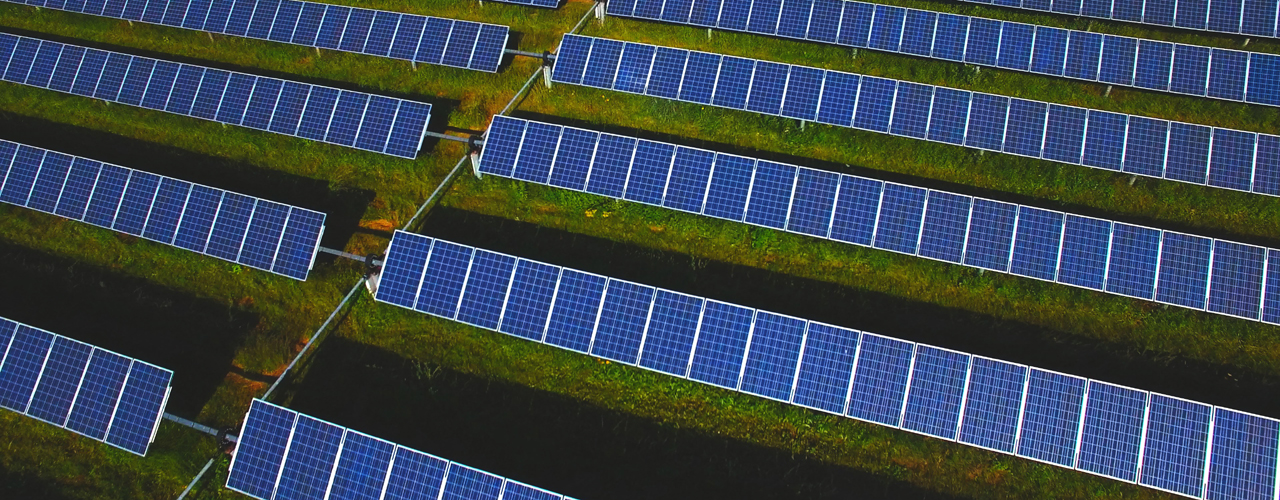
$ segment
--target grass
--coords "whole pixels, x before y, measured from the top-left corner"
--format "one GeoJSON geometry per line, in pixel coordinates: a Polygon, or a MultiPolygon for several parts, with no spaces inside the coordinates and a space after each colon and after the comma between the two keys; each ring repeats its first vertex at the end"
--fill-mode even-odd
{"type": "MultiPolygon", "coordinates": [[[[1273,327],[1001,275],[983,274],[944,264],[516,182],[463,176],[442,201],[445,205],[651,249],[664,250],[970,312],[1100,341],[1143,358],[1186,357],[1267,376],[1280,374],[1280,342],[1273,327]]],[[[570,398],[676,428],[748,442],[945,493],[980,498],[1157,498],[1162,494],[1095,477],[783,405],[612,364],[362,300],[342,325],[340,337],[396,352],[407,359],[570,398]]],[[[837,170],[899,176],[1047,207],[1088,211],[1164,227],[1273,243],[1280,221],[1273,198],[1145,179],[1130,185],[1127,176],[825,126],[800,127],[793,121],[557,84],[550,91],[537,86],[516,110],[720,150],[773,155],[837,170]]],[[[452,141],[436,144],[413,162],[13,85],[0,85],[0,110],[20,120],[41,120],[172,147],[250,170],[318,179],[334,190],[372,191],[373,199],[358,217],[362,227],[384,230],[402,225],[465,151],[452,141]]],[[[424,100],[437,105],[436,119],[462,129],[481,130],[537,66],[523,57],[496,75],[427,66],[412,71],[402,62],[234,38],[0,4],[0,26],[218,66],[424,100]]],[[[358,267],[348,262],[319,266],[306,283],[241,269],[235,265],[5,205],[0,208],[0,236],[5,242],[74,260],[252,311],[261,318],[232,361],[247,374],[276,374],[356,279],[358,267]]],[[[587,25],[586,34],[775,60],[1110,110],[1269,133],[1280,132],[1275,109],[1121,89],[1104,96],[1102,86],[942,62],[746,35],[702,30],[612,18],[587,25]]],[[[172,498],[212,452],[211,441],[165,423],[150,456],[141,460],[21,417],[5,413],[0,418],[0,474],[20,492],[47,491],[70,497],[172,498]]],[[[450,0],[410,6],[369,0],[360,6],[508,24],[520,34],[520,50],[549,50],[590,5],[576,1],[557,11],[450,0]]],[[[1236,44],[1234,37],[1183,34],[965,5],[912,2],[907,5],[1078,28],[1218,46],[1236,44]]],[[[212,426],[234,425],[263,384],[230,373],[197,417],[212,426]]],[[[357,232],[346,250],[360,253],[379,250],[386,241],[357,232]]],[[[1257,42],[1249,49],[1280,53],[1274,42],[1257,42]]],[[[225,495],[211,488],[202,499],[225,495]]]]}

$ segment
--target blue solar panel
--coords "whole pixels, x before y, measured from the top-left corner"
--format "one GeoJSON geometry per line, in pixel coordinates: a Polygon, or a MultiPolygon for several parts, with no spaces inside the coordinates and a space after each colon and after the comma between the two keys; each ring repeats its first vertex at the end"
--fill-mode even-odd
{"type": "Polygon", "coordinates": [[[1059,282],[1102,291],[1105,283],[1112,231],[1112,223],[1108,221],[1068,215],[1064,228],[1058,278],[1059,282]]]}
{"type": "Polygon", "coordinates": [[[480,250],[475,254],[461,300],[457,317],[458,321],[489,329],[496,329],[499,323],[501,314],[504,308],[516,261],[513,257],[480,250]]]}
{"type": "Polygon", "coordinates": [[[757,165],[746,211],[745,222],[778,229],[784,228],[787,222],[789,209],[796,181],[797,167],[765,161],[760,161],[757,165]]]}
{"type": "Polygon", "coordinates": [[[1178,123],[1172,123],[1169,130],[1168,151],[1164,172],[1166,178],[1201,184],[1205,183],[1207,179],[1208,163],[1209,157],[1212,128],[1178,123]]]}
{"type": "Polygon", "coordinates": [[[741,386],[742,391],[777,400],[789,401],[795,380],[795,373],[807,325],[807,321],[764,312],[757,313],[747,357],[745,361],[741,386]]]}
{"type": "Polygon", "coordinates": [[[899,84],[893,111],[890,132],[896,135],[901,135],[918,138],[922,138],[926,136],[933,96],[935,87],[903,82],[899,84]]]}
{"type": "Polygon", "coordinates": [[[1004,152],[1016,154],[1037,158],[1041,157],[1047,118],[1048,104],[1039,102],[1014,99],[1010,103],[1007,129],[1005,133],[1004,152]]]}
{"type": "Polygon", "coordinates": [[[877,248],[911,254],[915,254],[920,233],[923,212],[927,191],[923,189],[895,184],[886,184],[880,206],[880,216],[876,227],[874,246],[877,248]]]}
{"type": "Polygon", "coordinates": [[[1212,266],[1207,305],[1209,311],[1252,319],[1258,319],[1266,255],[1266,250],[1259,247],[1221,241],[1214,241],[1212,266]]]}
{"type": "Polygon", "coordinates": [[[447,478],[441,496],[441,500],[498,500],[504,480],[500,477],[454,463],[450,466],[447,478]]]}
{"type": "Polygon", "coordinates": [[[1058,267],[1059,254],[1062,244],[1064,221],[1064,214],[1024,206],[1019,208],[1018,222],[1009,271],[1014,274],[1052,281],[1056,279],[1058,267]]]}
{"type": "Polygon", "coordinates": [[[710,181],[703,213],[709,216],[739,221],[743,218],[756,162],[752,159],[722,154],[717,154],[710,181]]]}
{"type": "MultiPolygon", "coordinates": [[[[562,131],[562,127],[539,123],[531,123],[526,130],[522,125],[523,132],[523,139],[515,138],[523,142],[514,145],[519,148],[519,156],[515,164],[514,170],[508,169],[504,172],[494,172],[492,166],[488,172],[502,175],[508,174],[514,178],[533,182],[546,183],[552,168],[552,163],[562,131]]],[[[502,147],[500,142],[507,140],[499,135],[494,139],[500,143],[495,146],[502,147]]]]}
{"type": "Polygon", "coordinates": [[[1006,122],[1008,116],[1009,98],[987,94],[975,93],[972,98],[968,118],[968,126],[964,146],[997,151],[1002,151],[1005,134],[1006,122]]]}
{"type": "Polygon", "coordinates": [[[380,496],[382,492],[396,447],[394,444],[354,431],[347,431],[343,440],[341,453],[334,469],[328,498],[336,500],[355,500],[380,496]]]}
{"type": "Polygon", "coordinates": [[[1169,232],[1165,232],[1161,247],[1160,266],[1155,300],[1196,309],[1205,309],[1211,253],[1213,245],[1212,239],[1169,232]]]}
{"type": "Polygon", "coordinates": [[[1209,427],[1213,411],[1211,406],[1200,404],[1152,393],[1147,419],[1140,484],[1195,497],[1202,497],[1207,455],[1209,427]]]}
{"type": "MultiPolygon", "coordinates": [[[[756,63],[748,98],[746,110],[773,115],[779,114],[780,107],[784,96],[784,92],[788,85],[788,65],[764,61],[760,61],[756,63]]],[[[697,99],[691,99],[697,103],[697,99]]]]}
{"type": "Polygon", "coordinates": [[[902,428],[945,439],[955,439],[959,422],[962,402],[967,384],[970,355],[922,345],[917,347],[902,422],[902,428]]]}
{"type": "Polygon", "coordinates": [[[92,355],[80,386],[79,392],[66,423],[68,429],[94,439],[104,439],[122,391],[132,361],[122,356],[100,349],[95,349],[92,355]]]}
{"type": "Polygon", "coordinates": [[[1022,366],[974,356],[971,362],[968,386],[965,398],[964,413],[961,418],[958,440],[967,444],[1012,454],[1015,448],[1028,369],[1022,366]]]}
{"type": "Polygon", "coordinates": [[[701,324],[692,357],[689,378],[695,380],[731,389],[737,389],[741,371],[743,358],[754,316],[753,310],[709,300],[705,304],[701,324]]]}
{"type": "Polygon", "coordinates": [[[849,176],[842,176],[837,206],[834,212],[830,237],[836,240],[863,245],[871,245],[880,209],[884,182],[849,176]]]}
{"type": "Polygon", "coordinates": [[[968,241],[965,252],[965,264],[967,265],[1005,272],[1008,268],[1013,237],[1018,211],[1018,205],[996,202],[979,198],[973,202],[972,218],[970,222],[968,241]]]}
{"type": "Polygon", "coordinates": [[[337,455],[344,433],[344,429],[300,414],[290,435],[288,448],[278,482],[275,495],[285,498],[311,498],[324,497],[337,460],[337,455]]]}
{"type": "Polygon", "coordinates": [[[551,315],[548,320],[545,337],[547,343],[575,351],[585,352],[589,349],[606,283],[606,278],[565,269],[562,273],[555,295],[551,315]]]}
{"type": "Polygon", "coordinates": [[[843,414],[852,378],[852,372],[857,352],[859,336],[858,332],[814,322],[810,322],[798,371],[796,385],[792,400],[796,404],[830,412],[843,414]]]}
{"type": "Polygon", "coordinates": [[[1090,382],[1076,467],[1083,470],[1126,481],[1134,482],[1138,464],[1148,393],[1103,383],[1090,382]]]}
{"type": "Polygon", "coordinates": [[[879,132],[888,132],[898,81],[869,77],[863,77],[861,83],[857,99],[857,104],[852,127],[879,132]]]}
{"type": "Polygon", "coordinates": [[[444,241],[436,240],[432,246],[428,262],[415,308],[420,311],[450,319],[454,318],[458,307],[461,293],[469,271],[473,249],[444,241]]]}
{"type": "Polygon", "coordinates": [[[661,205],[663,200],[674,157],[675,146],[643,140],[638,142],[632,162],[629,176],[624,191],[623,199],[655,205],[661,205]]]}
{"type": "Polygon", "coordinates": [[[1086,384],[1085,379],[1034,369],[1030,370],[1024,405],[1022,425],[1018,442],[1017,454],[1024,457],[1047,462],[1066,467],[1074,467],[1086,384]]]}
{"type": "MultiPolygon", "coordinates": [[[[209,68],[63,45],[61,52],[83,54],[83,61],[52,67],[52,74],[27,81],[25,72],[10,64],[4,76],[29,85],[409,158],[416,158],[430,113],[430,105],[238,73],[229,73],[209,68]],[[16,72],[23,71],[22,80],[17,79],[16,72]]],[[[28,43],[33,59],[42,43],[32,38],[18,38],[28,43]]]]}
{"type": "Polygon", "coordinates": [[[799,169],[796,177],[795,192],[792,198],[789,218],[787,224],[788,230],[820,237],[826,237],[831,223],[832,215],[840,179],[838,174],[808,169],[799,169]]]}
{"type": "Polygon", "coordinates": [[[1107,292],[1148,299],[1152,299],[1160,251],[1161,231],[1126,224],[1116,223],[1113,229],[1109,264],[1107,274],[1107,292]]]}
{"type": "Polygon", "coordinates": [[[611,279],[606,290],[590,352],[593,355],[629,364],[635,364],[646,327],[654,296],[654,288],[611,279]]]}
{"type": "Polygon", "coordinates": [[[704,301],[698,298],[659,289],[655,295],[638,365],[680,377],[686,375],[704,301]]]}
{"type": "Polygon", "coordinates": [[[255,399],[252,403],[239,435],[238,444],[227,478],[227,488],[258,498],[271,498],[274,493],[280,470],[283,463],[290,435],[298,418],[296,413],[255,399]]]}
{"type": "Polygon", "coordinates": [[[521,259],[516,266],[500,325],[499,331],[532,340],[542,341],[561,269],[556,267],[521,259]]]}
{"type": "Polygon", "coordinates": [[[970,197],[935,191],[929,193],[920,241],[919,256],[937,259],[958,264],[963,259],[964,249],[972,201],[970,197]]]}
{"type": "Polygon", "coordinates": [[[144,456],[154,436],[167,401],[172,372],[136,360],[132,365],[128,378],[125,383],[106,438],[106,442],[144,456]]]}
{"type": "Polygon", "coordinates": [[[717,154],[709,151],[678,147],[672,165],[672,170],[665,197],[664,206],[675,209],[693,213],[702,213],[704,202],[707,195],[712,168],[717,154]]]}
{"type": "Polygon", "coordinates": [[[907,342],[871,334],[863,333],[851,389],[848,416],[895,427],[899,426],[902,409],[905,399],[911,364],[916,345],[907,342]]]}
{"type": "Polygon", "coordinates": [[[596,194],[618,198],[623,196],[630,167],[634,156],[637,140],[629,138],[607,134],[602,134],[596,150],[586,187],[587,191],[596,194]]]}
{"type": "Polygon", "coordinates": [[[439,498],[449,463],[436,457],[397,445],[383,495],[384,500],[412,500],[424,497],[429,498],[439,498]]]}
{"type": "Polygon", "coordinates": [[[1215,409],[1205,498],[1272,498],[1276,492],[1277,437],[1280,432],[1280,421],[1219,408],[1215,409]]]}

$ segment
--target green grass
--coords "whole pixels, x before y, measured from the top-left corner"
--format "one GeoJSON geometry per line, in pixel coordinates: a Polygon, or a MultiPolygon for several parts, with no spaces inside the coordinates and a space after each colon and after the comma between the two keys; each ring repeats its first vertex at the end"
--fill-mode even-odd
{"type": "MultiPolygon", "coordinates": [[[[1183,356],[1266,376],[1280,374],[1280,342],[1273,327],[991,273],[984,274],[940,263],[500,179],[463,176],[444,199],[446,205],[649,248],[753,267],[1061,331],[1151,358],[1183,356]]],[[[361,300],[339,332],[348,339],[394,351],[408,359],[569,397],[661,424],[753,443],[951,494],[981,498],[1157,498],[1154,491],[754,398],[613,364],[361,300]]],[[[861,168],[951,183],[961,190],[1018,195],[1027,203],[1070,211],[1081,207],[1155,225],[1273,243],[1280,227],[1280,213],[1273,198],[1143,178],[1130,186],[1128,176],[812,124],[802,131],[795,121],[556,84],[550,91],[537,86],[517,111],[551,115],[604,127],[681,137],[686,144],[742,153],[767,152],[821,160],[825,169],[861,168]]],[[[447,141],[409,161],[24,87],[0,84],[0,111],[170,146],[252,169],[320,179],[334,190],[367,190],[376,194],[360,223],[379,230],[402,225],[464,152],[461,145],[447,141]]],[[[100,267],[260,314],[261,320],[232,361],[247,373],[276,374],[355,281],[360,269],[349,261],[319,268],[303,283],[14,207],[0,206],[0,240],[100,267]]],[[[497,76],[424,65],[414,71],[404,62],[255,41],[0,4],[0,26],[199,61],[208,64],[420,99],[457,108],[434,117],[456,127],[481,131],[537,66],[523,57],[497,76]]],[[[1101,86],[956,64],[761,37],[696,29],[613,18],[588,24],[586,34],[760,58],[1266,133],[1280,132],[1276,109],[1116,88],[1107,98],[1101,86]]],[[[149,457],[141,460],[25,418],[0,413],[0,476],[20,491],[52,491],[75,498],[172,498],[212,453],[212,441],[165,423],[149,457]]],[[[520,50],[549,50],[590,5],[576,0],[556,12],[463,0],[407,5],[381,1],[358,2],[362,6],[507,24],[521,34],[520,50]]],[[[1231,47],[1233,37],[1174,34],[1115,23],[1098,23],[974,6],[912,2],[907,5],[1185,42],[1231,47]]],[[[230,373],[198,418],[213,426],[234,425],[263,385],[230,373]]],[[[386,241],[358,233],[346,247],[351,252],[377,251],[386,241]]],[[[1280,44],[1254,41],[1248,49],[1280,53],[1280,44]]],[[[212,487],[204,499],[224,495],[212,487]]]]}

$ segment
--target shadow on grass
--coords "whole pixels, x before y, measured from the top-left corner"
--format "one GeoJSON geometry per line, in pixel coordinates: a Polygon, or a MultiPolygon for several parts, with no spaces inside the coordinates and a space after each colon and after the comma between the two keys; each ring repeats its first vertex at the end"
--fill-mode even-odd
{"type": "Polygon", "coordinates": [[[259,322],[258,314],[209,299],[199,298],[138,278],[6,243],[0,242],[0,274],[10,286],[0,287],[0,316],[24,323],[154,364],[174,371],[173,389],[167,411],[193,419],[224,380],[236,352],[245,337],[259,322]]]}
{"type": "MultiPolygon", "coordinates": [[[[591,122],[543,114],[517,111],[512,115],[521,118],[680,145],[747,157],[882,180],[897,183],[978,197],[1098,218],[1275,248],[1280,248],[1280,239],[1238,234],[1206,227],[1195,227],[1179,222],[1108,211],[1093,207],[961,184],[853,165],[760,150],[711,141],[697,140],[682,136],[591,122]]],[[[1027,160],[1033,162],[1036,168],[1075,168],[1102,171],[1091,167],[1062,164],[1044,160],[1027,160]]],[[[1136,177],[1138,183],[1152,183],[1177,182],[1144,177],[1136,177]]],[[[1115,172],[1116,178],[1129,179],[1132,175],[1115,172]]],[[[1199,189],[1219,191],[1224,190],[1206,186],[1199,189]]],[[[979,154],[976,150],[963,149],[967,154],[979,154]]],[[[1264,196],[1245,193],[1235,193],[1242,196],[1264,196]]]]}
{"type": "MultiPolygon", "coordinates": [[[[1230,367],[1177,357],[1148,355],[1111,344],[1036,325],[998,319],[978,313],[909,300],[880,293],[733,264],[695,258],[686,254],[656,250],[527,223],[439,206],[428,214],[421,227],[423,234],[522,257],[709,298],[1037,367],[1271,416],[1280,416],[1280,399],[1257,397],[1275,391],[1275,381],[1230,367]]],[[[965,270],[966,276],[978,277],[978,270],[965,270]]]]}
{"type": "MultiPolygon", "coordinates": [[[[0,138],[197,183],[269,200],[319,211],[326,214],[326,228],[321,245],[333,248],[345,248],[375,195],[372,190],[348,189],[333,190],[327,181],[262,168],[172,147],[50,121],[0,112],[0,138]]],[[[317,257],[318,263],[329,263],[335,257],[321,253],[317,257]]]]}
{"type": "Polygon", "coordinates": [[[573,398],[421,364],[384,349],[337,337],[327,339],[311,362],[305,383],[298,387],[291,408],[398,443],[543,488],[581,498],[636,499],[704,499],[708,498],[763,499],[797,498],[942,499],[948,497],[880,476],[799,457],[786,452],[692,430],[679,429],[587,404],[573,398]]]}

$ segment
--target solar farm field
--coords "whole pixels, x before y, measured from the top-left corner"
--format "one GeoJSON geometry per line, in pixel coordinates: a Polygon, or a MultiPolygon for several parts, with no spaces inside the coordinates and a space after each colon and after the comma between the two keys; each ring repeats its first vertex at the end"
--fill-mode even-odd
{"type": "MultiPolygon", "coordinates": [[[[1066,5],[886,1],[633,1],[589,2],[258,2],[129,2],[51,2],[42,7],[0,2],[0,163],[0,327],[0,353],[0,498],[341,498],[1278,498],[1280,350],[1280,46],[1259,20],[1231,25],[1228,7],[1184,3],[1167,14],[1153,1],[1070,16],[1066,5]],[[136,382],[106,357],[153,375],[136,382]]],[[[1237,10],[1276,18],[1276,8],[1244,1],[1237,10]]]]}

